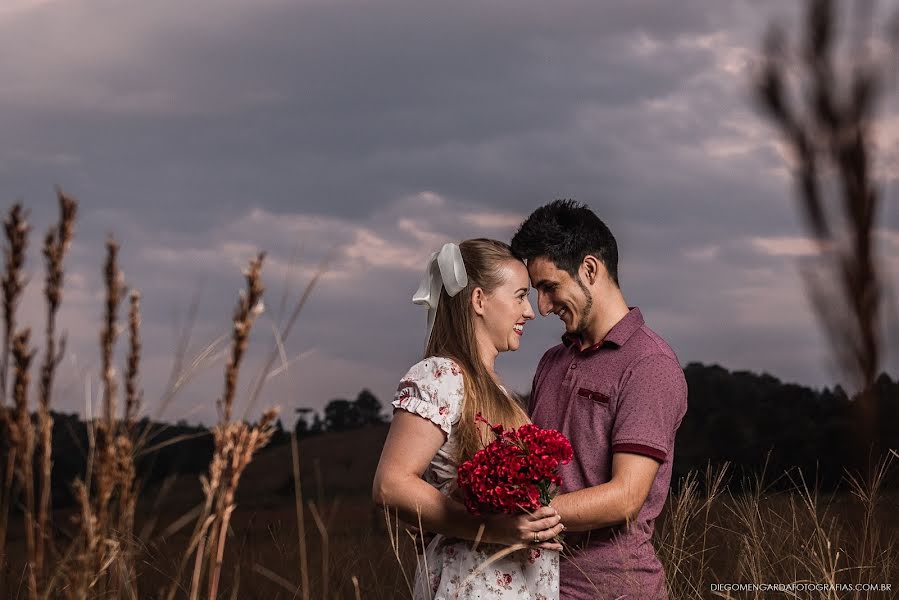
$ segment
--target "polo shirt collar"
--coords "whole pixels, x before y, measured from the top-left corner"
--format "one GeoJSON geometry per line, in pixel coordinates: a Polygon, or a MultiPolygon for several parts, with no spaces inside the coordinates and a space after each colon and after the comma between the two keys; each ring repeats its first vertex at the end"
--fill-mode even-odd
{"type": "Polygon", "coordinates": [[[630,311],[613,326],[602,340],[591,346],[582,350],[579,349],[580,338],[574,334],[566,334],[562,336],[562,341],[565,346],[579,352],[589,352],[599,349],[607,343],[611,343],[620,348],[645,322],[639,307],[629,307],[630,311]]]}

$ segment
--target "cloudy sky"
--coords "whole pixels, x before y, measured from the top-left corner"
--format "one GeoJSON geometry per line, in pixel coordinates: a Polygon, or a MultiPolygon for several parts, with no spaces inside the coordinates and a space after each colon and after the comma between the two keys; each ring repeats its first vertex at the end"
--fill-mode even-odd
{"type": "MultiPolygon", "coordinates": [[[[29,207],[37,241],[55,217],[54,183],[80,200],[80,215],[69,263],[63,320],[71,348],[60,374],[57,408],[84,411],[96,391],[103,241],[110,232],[121,242],[125,280],[143,293],[144,385],[148,413],[156,414],[192,298],[199,299],[189,350],[194,355],[227,331],[243,267],[259,248],[266,250],[267,313],[258,323],[242,383],[247,386],[272,348],[284,292],[293,303],[323,259],[334,257],[284,347],[287,366],[270,379],[261,403],[320,408],[332,397],[352,397],[366,386],[387,403],[399,379],[421,353],[426,313],[410,303],[429,254],[445,241],[487,236],[508,240],[529,211],[556,197],[585,201],[608,223],[619,240],[621,284],[628,304],[640,306],[650,325],[671,342],[683,364],[696,361],[758,371],[820,387],[837,378],[799,282],[797,261],[810,252],[792,196],[789,171],[775,134],[754,110],[747,85],[766,25],[774,20],[795,29],[794,4],[740,0],[532,2],[517,0],[427,3],[410,0],[155,0],[5,0],[0,8],[0,188],[7,204],[20,199],[29,207]]],[[[878,241],[888,269],[899,273],[899,214],[895,184],[899,176],[899,112],[894,96],[883,109],[878,165],[886,197],[878,241]]],[[[218,346],[162,417],[212,421],[224,362],[218,346]]],[[[540,354],[558,340],[561,324],[552,317],[528,325],[521,352],[500,357],[498,368],[512,388],[525,392],[540,354]]],[[[40,256],[35,246],[30,253],[31,286],[22,307],[22,321],[41,329],[40,256]]]]}

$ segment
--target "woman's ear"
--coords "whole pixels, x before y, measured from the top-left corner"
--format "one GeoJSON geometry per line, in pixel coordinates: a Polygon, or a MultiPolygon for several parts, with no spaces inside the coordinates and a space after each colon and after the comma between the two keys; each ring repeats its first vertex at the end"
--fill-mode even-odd
{"type": "Polygon", "coordinates": [[[486,295],[483,289],[479,287],[475,287],[472,292],[471,299],[472,308],[479,317],[484,315],[485,311],[484,304],[485,306],[486,295]]]}

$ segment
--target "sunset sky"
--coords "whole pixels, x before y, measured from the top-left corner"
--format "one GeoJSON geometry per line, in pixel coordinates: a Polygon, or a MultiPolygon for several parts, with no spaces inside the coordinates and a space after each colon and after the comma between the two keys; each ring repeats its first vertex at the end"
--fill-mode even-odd
{"type": "MultiPolygon", "coordinates": [[[[429,254],[445,242],[478,236],[508,240],[528,212],[558,196],[586,202],[608,223],[619,242],[621,286],[628,304],[640,306],[649,325],[669,341],[684,365],[692,360],[757,371],[813,386],[831,385],[837,376],[802,289],[796,262],[811,252],[793,199],[789,169],[777,136],[752,105],[749,87],[754,60],[769,22],[798,31],[793,3],[708,0],[585,2],[356,0],[156,0],[5,0],[0,8],[0,188],[6,203],[21,200],[29,207],[34,228],[28,266],[32,282],[22,306],[22,321],[42,331],[40,239],[57,214],[53,185],[58,184],[81,201],[75,241],[69,257],[62,322],[71,340],[58,382],[57,410],[85,412],[89,396],[96,402],[104,237],[111,232],[121,243],[124,278],[143,293],[144,368],[147,412],[155,415],[191,298],[200,294],[191,352],[226,334],[245,263],[261,248],[269,253],[263,272],[269,291],[240,387],[244,391],[271,347],[285,282],[294,300],[324,257],[335,256],[286,343],[286,358],[299,357],[270,381],[261,404],[280,403],[290,424],[295,406],[320,407],[369,387],[386,405],[401,376],[420,356],[425,334],[425,309],[410,304],[429,254]]],[[[880,174],[884,199],[877,238],[887,272],[899,273],[899,105],[893,84],[878,133],[880,174]]],[[[511,388],[526,392],[540,354],[558,341],[563,325],[552,315],[527,325],[521,351],[499,357],[498,368],[511,388]]],[[[183,391],[162,418],[212,422],[224,364],[221,355],[183,391]]],[[[894,350],[899,331],[894,319],[889,327],[894,350]]],[[[899,374],[896,351],[885,368],[899,374]]]]}

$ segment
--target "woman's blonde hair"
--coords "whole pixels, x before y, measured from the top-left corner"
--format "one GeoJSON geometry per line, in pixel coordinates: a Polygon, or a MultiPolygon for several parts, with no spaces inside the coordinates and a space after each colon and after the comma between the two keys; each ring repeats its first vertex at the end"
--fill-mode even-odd
{"type": "Polygon", "coordinates": [[[519,402],[501,389],[482,362],[475,332],[475,314],[471,305],[472,291],[480,286],[488,295],[504,282],[503,266],[511,261],[521,262],[512,253],[509,245],[496,240],[480,238],[463,241],[459,246],[468,277],[468,285],[451,298],[442,288],[431,336],[424,357],[439,356],[451,359],[461,368],[464,381],[464,397],[461,417],[454,430],[457,434],[457,459],[461,462],[468,459],[483,447],[483,442],[493,439],[489,429],[475,418],[478,413],[491,423],[500,423],[507,427],[517,427],[529,421],[527,414],[519,402]]]}

